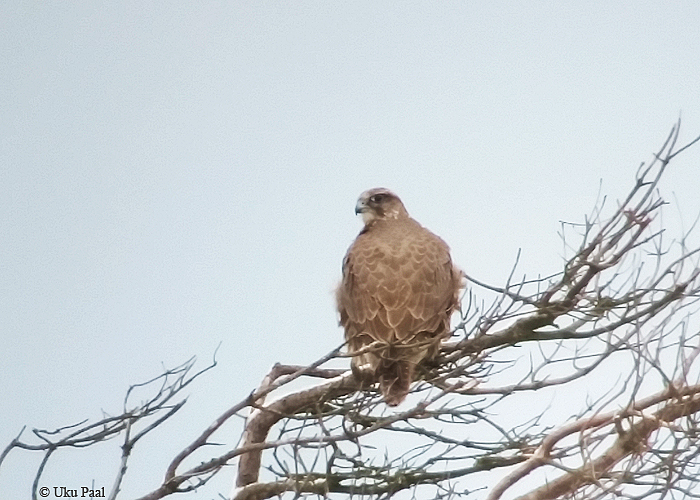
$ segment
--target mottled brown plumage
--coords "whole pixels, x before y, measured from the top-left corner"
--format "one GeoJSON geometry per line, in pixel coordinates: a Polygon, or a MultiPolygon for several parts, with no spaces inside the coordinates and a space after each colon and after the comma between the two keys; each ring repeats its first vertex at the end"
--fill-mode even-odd
{"type": "Polygon", "coordinates": [[[409,216],[400,199],[392,192],[383,188],[376,188],[361,194],[356,206],[356,212],[362,215],[365,225],[345,256],[342,281],[337,290],[337,304],[350,353],[355,354],[352,359],[352,367],[357,377],[378,383],[385,402],[393,407],[405,399],[413,379],[416,366],[423,361],[435,357],[441,341],[449,335],[451,315],[458,306],[460,289],[463,285],[463,273],[452,264],[448,245],[409,216]]]}

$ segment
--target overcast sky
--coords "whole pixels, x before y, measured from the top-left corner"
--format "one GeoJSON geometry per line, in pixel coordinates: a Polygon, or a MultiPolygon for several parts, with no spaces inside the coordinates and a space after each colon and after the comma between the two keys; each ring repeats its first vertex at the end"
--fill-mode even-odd
{"type": "MultiPolygon", "coordinates": [[[[399,193],[411,215],[451,244],[455,261],[471,275],[488,283],[503,284],[521,247],[521,274],[546,274],[561,269],[562,244],[557,235],[560,220],[579,221],[592,209],[599,191],[616,200],[629,190],[639,163],[649,160],[680,116],[683,142],[700,134],[700,4],[694,1],[406,2],[142,2],[24,1],[4,1],[0,6],[0,250],[0,450],[23,428],[53,428],[120,411],[126,389],[196,355],[205,367],[219,343],[218,366],[190,389],[191,398],[182,413],[138,446],[124,486],[124,499],[144,494],[159,485],[168,461],[227,407],[248,395],[275,362],[305,365],[342,342],[332,297],[345,251],[362,226],[353,209],[359,192],[381,185],[399,193]]],[[[67,452],[46,470],[42,486],[112,486],[119,450],[116,442],[94,455],[67,452]]],[[[696,147],[674,164],[661,186],[672,204],[667,217],[691,222],[700,210],[700,150],[696,147]]],[[[39,457],[14,450],[0,473],[2,499],[27,499],[39,457]]],[[[234,469],[223,471],[197,498],[211,498],[230,489],[234,469]]]]}

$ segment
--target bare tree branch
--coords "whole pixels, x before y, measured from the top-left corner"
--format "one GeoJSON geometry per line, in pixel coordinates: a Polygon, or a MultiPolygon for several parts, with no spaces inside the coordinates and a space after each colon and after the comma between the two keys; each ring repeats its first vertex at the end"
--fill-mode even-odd
{"type": "MultiPolygon", "coordinates": [[[[275,364],[256,389],[219,416],[166,465],[163,482],[139,500],[155,500],[197,489],[225,468],[237,471],[230,500],[259,500],[275,497],[366,497],[386,499],[401,491],[418,498],[472,497],[499,500],[506,494],[529,500],[555,499],[665,498],[677,494],[694,499],[700,489],[700,321],[697,315],[700,297],[700,247],[690,244],[689,231],[673,241],[662,223],[663,200],[658,189],[668,164],[700,138],[678,148],[680,122],[648,165],[641,163],[630,191],[616,205],[603,195],[582,223],[561,223],[565,260],[559,272],[535,278],[516,278],[520,251],[504,285],[489,285],[472,276],[452,338],[443,344],[436,362],[419,367],[419,380],[400,409],[387,408],[373,385],[356,380],[350,370],[336,367],[348,357],[342,345],[308,366],[275,364]],[[220,428],[234,417],[245,421],[244,433],[236,444],[220,428]],[[205,457],[191,466],[195,452],[205,457]],[[562,400],[569,414],[562,417],[562,400]],[[222,446],[205,448],[215,440],[222,446]]],[[[23,440],[23,431],[0,453],[0,467],[14,449],[44,453],[32,486],[34,499],[44,467],[62,448],[91,446],[119,436],[122,456],[110,497],[116,500],[137,442],[150,431],[165,424],[185,403],[179,392],[213,364],[192,376],[192,360],[126,392],[123,413],[50,431],[34,429],[32,442],[23,440]],[[155,394],[139,406],[130,403],[133,391],[155,389],[155,394]]]]}

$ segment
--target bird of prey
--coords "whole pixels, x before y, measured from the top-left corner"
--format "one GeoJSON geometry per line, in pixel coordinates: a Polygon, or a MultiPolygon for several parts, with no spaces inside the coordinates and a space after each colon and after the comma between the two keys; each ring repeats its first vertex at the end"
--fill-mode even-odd
{"type": "Polygon", "coordinates": [[[460,291],[464,286],[464,275],[452,262],[448,244],[410,217],[399,197],[388,189],[375,188],[361,194],[354,211],[362,216],[364,227],[348,250],[343,262],[343,276],[336,292],[337,305],[352,361],[353,372],[360,380],[378,383],[385,402],[392,407],[400,404],[408,394],[418,363],[435,358],[441,341],[449,335],[451,314],[458,308],[460,291]]]}

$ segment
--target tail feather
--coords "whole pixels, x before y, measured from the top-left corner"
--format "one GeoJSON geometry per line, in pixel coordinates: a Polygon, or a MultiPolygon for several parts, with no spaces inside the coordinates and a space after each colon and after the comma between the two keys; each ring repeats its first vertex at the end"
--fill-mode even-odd
{"type": "Polygon", "coordinates": [[[397,406],[404,400],[409,392],[413,376],[414,368],[412,363],[405,361],[383,360],[377,370],[379,377],[379,388],[387,405],[392,406],[397,406]]]}

